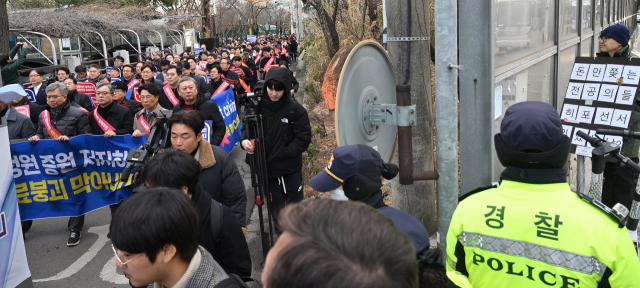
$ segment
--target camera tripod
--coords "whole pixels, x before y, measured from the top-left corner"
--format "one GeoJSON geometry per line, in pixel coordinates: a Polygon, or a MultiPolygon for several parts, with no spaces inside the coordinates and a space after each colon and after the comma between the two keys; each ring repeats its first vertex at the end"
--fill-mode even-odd
{"type": "Polygon", "coordinates": [[[252,105],[245,105],[245,111],[244,122],[246,126],[248,138],[252,140],[254,148],[254,154],[247,154],[251,173],[251,182],[254,189],[254,199],[258,209],[260,225],[260,230],[264,259],[266,259],[267,254],[273,243],[273,227],[271,205],[271,196],[268,190],[268,180],[265,145],[263,125],[263,118],[261,114],[257,113],[257,109],[252,105]],[[267,222],[265,226],[262,206],[266,201],[267,207],[267,222]],[[267,225],[267,230],[264,229],[267,225]]]}

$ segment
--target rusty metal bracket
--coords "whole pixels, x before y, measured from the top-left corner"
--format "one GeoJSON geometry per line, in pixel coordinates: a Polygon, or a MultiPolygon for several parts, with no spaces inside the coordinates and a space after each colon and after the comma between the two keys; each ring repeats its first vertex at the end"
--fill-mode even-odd
{"type": "Polygon", "coordinates": [[[402,127],[405,126],[415,126],[417,121],[416,114],[416,105],[402,106],[398,106],[394,104],[374,104],[370,106],[369,117],[372,125],[393,125],[402,127]]]}

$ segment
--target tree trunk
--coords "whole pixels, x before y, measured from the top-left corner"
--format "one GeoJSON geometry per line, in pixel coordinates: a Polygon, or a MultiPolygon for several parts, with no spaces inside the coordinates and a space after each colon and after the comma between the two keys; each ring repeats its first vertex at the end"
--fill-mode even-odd
{"type": "Polygon", "coordinates": [[[7,0],[0,0],[0,44],[0,53],[9,53],[9,27],[7,9],[7,0]]]}
{"type": "MultiPolygon", "coordinates": [[[[335,17],[332,19],[330,15],[326,11],[323,6],[321,0],[310,0],[306,3],[309,3],[315,9],[318,16],[327,47],[328,52],[331,60],[339,49],[339,36],[335,24],[335,17]]],[[[334,17],[337,10],[338,2],[334,8],[334,17]]]]}
{"type": "Polygon", "coordinates": [[[210,1],[208,0],[202,0],[202,23],[202,33],[204,34],[205,38],[212,37],[213,35],[212,26],[214,26],[210,23],[212,20],[214,18],[209,16],[213,14],[210,11],[210,1]]]}
{"type": "MultiPolygon", "coordinates": [[[[410,69],[411,101],[416,105],[417,117],[417,125],[412,128],[414,171],[434,171],[434,164],[433,141],[434,137],[432,112],[431,74],[430,63],[430,46],[428,41],[412,41],[410,42],[388,42],[388,51],[396,72],[396,82],[400,84],[405,83],[407,63],[406,57],[410,57],[410,69]],[[408,56],[407,43],[411,43],[411,52],[408,56]]],[[[423,223],[431,236],[437,232],[436,219],[436,205],[434,181],[417,181],[410,185],[401,185],[394,179],[393,184],[393,206],[414,216],[423,223]]],[[[387,2],[388,34],[397,37],[422,36],[429,35],[429,1],[412,1],[411,14],[412,24],[411,35],[407,35],[407,4],[405,0],[387,2]]]]}

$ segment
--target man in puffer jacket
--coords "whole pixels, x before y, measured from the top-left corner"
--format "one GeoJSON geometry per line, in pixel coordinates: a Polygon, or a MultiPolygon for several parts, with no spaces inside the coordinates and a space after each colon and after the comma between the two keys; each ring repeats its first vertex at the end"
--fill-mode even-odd
{"type": "MultiPolygon", "coordinates": [[[[47,105],[39,117],[39,123],[36,135],[29,138],[29,141],[36,142],[40,139],[56,139],[60,141],[66,141],[72,137],[88,133],[91,131],[87,111],[72,106],[72,104],[67,98],[68,88],[63,82],[54,82],[46,87],[47,99],[47,105]]],[[[84,214],[76,217],[70,217],[68,224],[70,231],[70,236],[67,245],[69,247],[78,245],[80,241],[80,233],[83,227],[84,221],[84,214]]],[[[33,221],[23,221],[23,231],[26,232],[30,227],[33,221]]]]}

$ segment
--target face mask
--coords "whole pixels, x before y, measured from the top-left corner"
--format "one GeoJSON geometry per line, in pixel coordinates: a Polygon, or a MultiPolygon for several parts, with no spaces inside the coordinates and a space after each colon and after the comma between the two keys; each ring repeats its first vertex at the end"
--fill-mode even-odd
{"type": "Polygon", "coordinates": [[[343,201],[347,201],[348,199],[345,195],[343,190],[337,188],[335,189],[328,192],[333,200],[343,201]]]}

